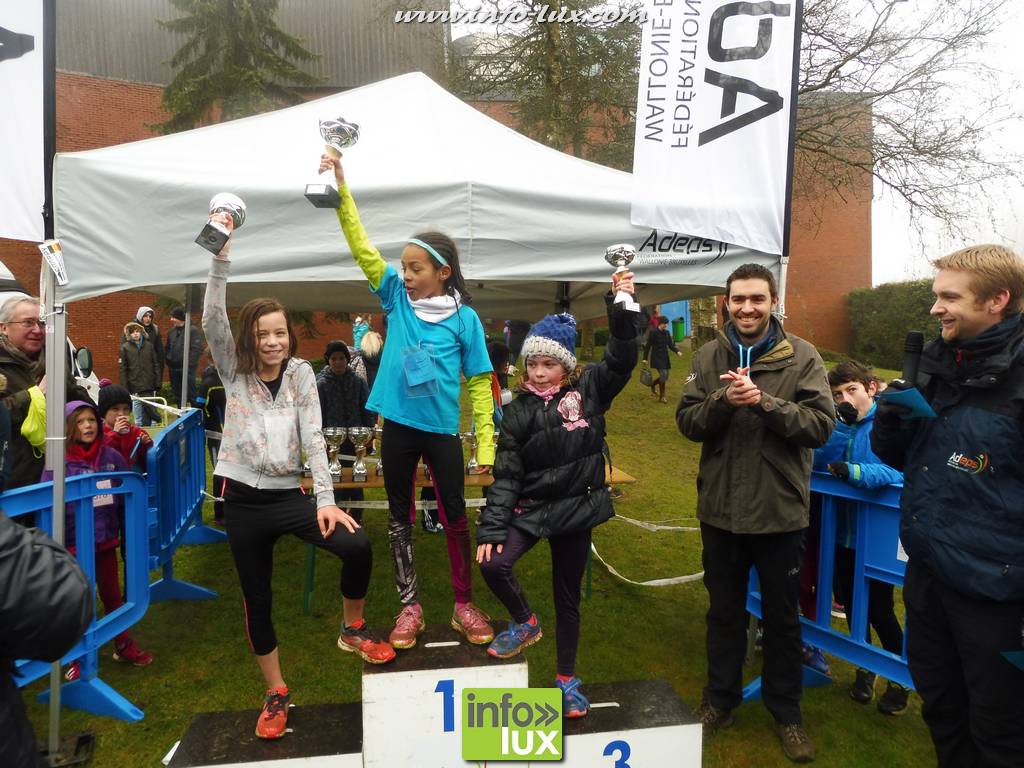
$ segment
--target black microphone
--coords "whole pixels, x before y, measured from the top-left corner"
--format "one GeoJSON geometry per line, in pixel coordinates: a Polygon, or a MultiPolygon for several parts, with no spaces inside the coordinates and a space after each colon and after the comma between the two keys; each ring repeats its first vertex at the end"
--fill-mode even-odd
{"type": "Polygon", "coordinates": [[[922,332],[914,330],[908,333],[905,340],[902,374],[902,379],[911,386],[917,387],[917,378],[919,365],[924,343],[924,337],[922,332]]]}

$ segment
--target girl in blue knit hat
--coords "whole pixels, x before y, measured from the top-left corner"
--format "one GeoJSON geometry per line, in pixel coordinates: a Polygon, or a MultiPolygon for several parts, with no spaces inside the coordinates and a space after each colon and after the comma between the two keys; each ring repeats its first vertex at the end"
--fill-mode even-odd
{"type": "MultiPolygon", "coordinates": [[[[585,716],[590,708],[574,669],[579,640],[581,583],[591,543],[591,530],[614,515],[605,475],[605,415],[616,395],[624,388],[637,361],[636,315],[613,303],[611,291],[606,296],[610,334],[602,362],[579,368],[575,357],[576,323],[570,314],[548,315],[532,327],[521,349],[525,364],[518,397],[504,409],[492,484],[477,529],[477,557],[484,580],[513,616],[508,628],[490,643],[488,654],[507,660],[542,638],[541,626],[513,572],[514,564],[544,537],[551,548],[557,660],[556,686],[563,691],[563,716],[572,718],[585,716]]],[[[633,292],[633,274],[613,275],[613,291],[633,292]]]]}
{"type": "Polygon", "coordinates": [[[339,220],[350,249],[386,313],[389,329],[377,376],[366,407],[383,416],[382,459],[386,468],[384,479],[389,505],[388,534],[401,608],[389,640],[396,649],[412,648],[426,626],[419,600],[412,537],[414,480],[421,456],[430,469],[438,497],[438,509],[446,536],[454,598],[450,626],[474,644],[488,644],[494,636],[487,616],[471,602],[472,553],[465,510],[463,456],[459,433],[461,373],[465,377],[472,404],[478,442],[478,462],[485,472],[494,462],[494,433],[490,362],[481,320],[467,304],[470,300],[460,269],[455,243],[444,234],[429,231],[410,238],[401,253],[401,276],[371,244],[362,225],[339,159],[322,155],[320,173],[333,168],[341,197],[339,220]]]}

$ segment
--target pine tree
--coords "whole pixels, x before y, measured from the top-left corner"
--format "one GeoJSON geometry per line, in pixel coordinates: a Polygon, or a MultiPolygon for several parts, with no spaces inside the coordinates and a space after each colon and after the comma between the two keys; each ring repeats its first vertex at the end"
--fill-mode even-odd
{"type": "Polygon", "coordinates": [[[302,40],[284,32],[275,21],[279,0],[170,0],[186,16],[167,21],[157,20],[164,28],[189,37],[168,63],[179,72],[163,93],[162,107],[172,116],[157,127],[164,133],[171,133],[214,121],[238,118],[301,102],[304,97],[295,87],[317,85],[320,81],[292,63],[313,61],[318,57],[304,48],[302,40]]]}

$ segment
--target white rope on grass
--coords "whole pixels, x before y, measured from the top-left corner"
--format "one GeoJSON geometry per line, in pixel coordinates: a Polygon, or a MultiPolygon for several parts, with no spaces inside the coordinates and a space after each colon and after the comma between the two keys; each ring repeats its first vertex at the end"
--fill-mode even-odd
{"type": "Polygon", "coordinates": [[[595,558],[614,576],[627,583],[639,586],[660,587],[669,586],[693,582],[703,578],[704,571],[690,575],[643,581],[634,581],[624,576],[602,558],[594,544],[591,543],[591,550],[595,558]]]}
{"type": "Polygon", "coordinates": [[[620,520],[653,532],[662,531],[700,532],[700,527],[684,526],[672,526],[664,525],[661,523],[672,522],[676,520],[686,520],[692,518],[683,518],[661,521],[643,521],[616,514],[613,520],[620,520]]]}

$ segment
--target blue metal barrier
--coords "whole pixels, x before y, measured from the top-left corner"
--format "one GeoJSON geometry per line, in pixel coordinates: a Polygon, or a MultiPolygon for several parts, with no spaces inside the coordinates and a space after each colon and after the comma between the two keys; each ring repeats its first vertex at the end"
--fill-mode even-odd
{"type": "Polygon", "coordinates": [[[226,541],[226,535],[201,523],[206,478],[205,430],[202,411],[190,409],[159,434],[147,454],[147,484],[153,524],[150,529],[150,570],[162,569],[162,578],[151,585],[151,601],[209,599],[217,596],[216,592],[175,578],[173,556],[180,545],[226,541]]]}
{"type": "MultiPolygon", "coordinates": [[[[61,701],[64,706],[130,721],[142,720],[143,712],[98,677],[98,653],[100,647],[137,622],[147,611],[150,599],[147,548],[147,518],[146,487],[142,476],[134,472],[112,472],[74,476],[66,480],[66,501],[75,503],[75,545],[79,562],[95,590],[95,557],[93,497],[97,495],[123,495],[125,504],[125,528],[122,532],[126,546],[126,592],[124,605],[98,619],[94,618],[84,635],[62,659],[63,664],[80,659],[80,679],[62,685],[61,701]]],[[[52,534],[53,512],[53,485],[52,481],[4,492],[0,497],[0,506],[9,517],[34,516],[34,525],[52,534]]],[[[41,661],[18,661],[16,665],[16,682],[21,687],[49,673],[50,664],[41,661]]],[[[48,690],[39,695],[40,700],[49,700],[48,690]]]]}
{"type": "MultiPolygon", "coordinates": [[[[861,490],[824,472],[813,472],[811,479],[811,491],[821,496],[821,524],[818,574],[816,586],[816,619],[801,617],[803,640],[826,652],[908,688],[914,687],[907,666],[905,642],[902,654],[898,656],[866,642],[868,622],[868,580],[873,579],[902,587],[905,570],[905,557],[899,539],[900,498],[902,486],[892,485],[873,490],[861,490]],[[835,563],[837,503],[844,499],[853,516],[855,529],[854,547],[853,612],[849,634],[832,629],[831,612],[835,563]]],[[[749,613],[761,617],[761,599],[755,572],[752,568],[747,604],[749,613]]],[[[828,684],[831,678],[804,666],[804,684],[808,686],[828,684]]],[[[744,701],[760,696],[760,677],[744,688],[744,701]]]]}

